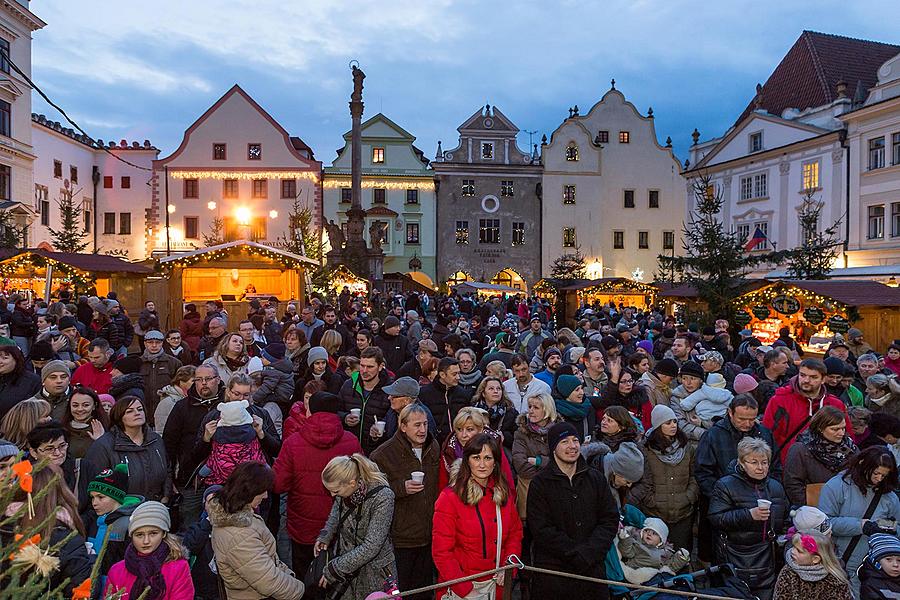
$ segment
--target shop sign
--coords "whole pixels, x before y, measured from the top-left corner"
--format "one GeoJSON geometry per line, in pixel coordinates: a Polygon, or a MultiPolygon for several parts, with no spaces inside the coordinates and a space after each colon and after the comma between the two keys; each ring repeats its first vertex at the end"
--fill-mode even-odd
{"type": "Polygon", "coordinates": [[[762,320],[768,319],[770,315],[770,310],[768,306],[760,305],[752,307],[752,313],[757,319],[762,320]]]}
{"type": "Polygon", "coordinates": [[[825,314],[820,308],[816,307],[807,307],[803,312],[803,316],[806,321],[814,325],[817,325],[821,323],[825,320],[825,314]]]}
{"type": "Polygon", "coordinates": [[[843,317],[839,315],[835,315],[828,319],[827,324],[830,330],[835,333],[845,333],[849,330],[850,326],[848,320],[843,317]]]}
{"type": "Polygon", "coordinates": [[[772,307],[779,313],[789,315],[799,312],[801,306],[800,301],[796,297],[784,295],[779,295],[774,298],[771,303],[772,307]]]}
{"type": "Polygon", "coordinates": [[[751,322],[752,318],[750,314],[744,310],[740,310],[735,313],[734,318],[735,323],[740,326],[745,326],[751,322]]]}

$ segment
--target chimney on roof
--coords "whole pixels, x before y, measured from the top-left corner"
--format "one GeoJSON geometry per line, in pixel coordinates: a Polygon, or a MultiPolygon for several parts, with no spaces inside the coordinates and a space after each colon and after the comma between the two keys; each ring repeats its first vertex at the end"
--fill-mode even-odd
{"type": "Polygon", "coordinates": [[[149,140],[145,139],[143,143],[143,147],[147,149],[153,148],[149,140]]]}
{"type": "Polygon", "coordinates": [[[756,89],[756,94],[754,98],[754,110],[756,111],[763,110],[763,89],[761,84],[757,82],[756,89]]]}
{"type": "Polygon", "coordinates": [[[665,146],[667,148],[671,148],[673,147],[672,140],[670,136],[667,136],[665,146]]]}

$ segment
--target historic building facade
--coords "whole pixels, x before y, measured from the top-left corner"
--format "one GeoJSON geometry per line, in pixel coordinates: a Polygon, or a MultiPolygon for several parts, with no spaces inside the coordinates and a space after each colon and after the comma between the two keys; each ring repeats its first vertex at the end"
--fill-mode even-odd
{"type": "MultiPolygon", "coordinates": [[[[892,155],[893,134],[900,133],[900,114],[887,97],[898,94],[896,59],[900,46],[809,31],[804,31],[732,126],[723,136],[700,143],[697,130],[685,170],[688,210],[695,207],[694,183],[707,178],[712,189],[723,196],[723,220],[748,240],[758,228],[769,239],[749,252],[791,249],[801,244],[803,232],[797,217],[805,201],[819,205],[819,231],[839,222],[836,239],[844,244],[831,276],[890,278],[900,258],[900,165],[900,139],[897,135],[897,155],[892,155]],[[891,212],[896,205],[897,225],[893,230],[891,212]],[[868,156],[870,142],[873,150],[871,163],[868,156]],[[882,273],[878,266],[893,265],[882,273]]],[[[784,266],[762,264],[751,276],[785,276],[784,266]]]]}
{"type": "Polygon", "coordinates": [[[321,227],[321,162],[315,160],[312,150],[298,137],[292,136],[239,86],[235,85],[188,128],[179,147],[169,155],[153,162],[152,198],[147,210],[147,252],[159,255],[168,251],[175,252],[191,250],[205,246],[204,237],[213,235],[222,241],[246,239],[277,247],[282,238],[290,236],[289,214],[296,198],[313,213],[313,226],[321,227]]]}
{"type": "MultiPolygon", "coordinates": [[[[363,238],[371,245],[371,232],[377,230],[383,234],[380,243],[385,255],[383,273],[406,273],[424,285],[432,288],[436,274],[435,209],[435,190],[434,175],[424,154],[414,145],[415,137],[380,112],[361,124],[362,160],[362,208],[367,212],[363,238]]],[[[331,166],[324,169],[323,192],[324,219],[344,227],[347,221],[346,212],[351,207],[351,132],[343,135],[345,145],[339,151],[331,166]]]]}
{"type": "Polygon", "coordinates": [[[451,150],[442,151],[440,141],[433,166],[437,190],[437,251],[440,257],[437,269],[438,282],[452,284],[470,280],[499,283],[527,291],[541,278],[541,165],[536,149],[531,153],[521,151],[515,142],[519,130],[498,108],[487,105],[474,113],[458,128],[459,144],[451,150]]]}
{"type": "Polygon", "coordinates": [[[589,278],[623,277],[646,281],[653,280],[657,269],[658,255],[681,251],[681,226],[685,211],[683,184],[678,159],[674,156],[670,141],[664,146],[658,142],[651,108],[646,116],[640,113],[612,83],[611,89],[583,116],[575,107],[542,147],[543,191],[541,262],[544,276],[550,275],[550,268],[556,258],[579,249],[586,259],[589,278]]]}
{"type": "MultiPolygon", "coordinates": [[[[31,198],[33,190],[33,163],[35,156],[32,138],[31,114],[32,110],[31,87],[5,57],[0,56],[0,210],[5,210],[10,217],[10,225],[15,226],[18,232],[27,231],[36,218],[31,198]]],[[[5,2],[0,5],[0,53],[9,58],[31,79],[31,55],[32,33],[47,25],[29,10],[29,1],[22,0],[5,2]]]]}
{"type": "Polygon", "coordinates": [[[160,151],[147,140],[130,142],[126,140],[91,143],[84,135],[35,113],[32,117],[32,134],[35,156],[33,175],[34,179],[34,201],[31,208],[35,216],[29,229],[28,246],[53,247],[49,229],[61,230],[60,201],[71,194],[73,203],[80,211],[79,226],[84,232],[85,251],[116,255],[132,260],[146,259],[145,235],[145,209],[151,202],[152,163],[160,151]]]}

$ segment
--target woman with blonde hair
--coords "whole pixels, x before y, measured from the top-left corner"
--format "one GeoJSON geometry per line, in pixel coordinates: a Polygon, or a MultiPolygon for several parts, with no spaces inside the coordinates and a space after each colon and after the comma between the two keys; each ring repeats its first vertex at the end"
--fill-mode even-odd
{"type": "Polygon", "coordinates": [[[831,600],[853,600],[848,578],[838,557],[831,537],[815,532],[802,533],[796,532],[789,540],[791,545],[785,553],[785,565],[778,576],[774,591],[774,600],[807,600],[811,598],[827,598],[831,600]]]}
{"type": "Polygon", "coordinates": [[[333,371],[337,371],[337,355],[341,348],[343,343],[342,335],[337,331],[332,329],[324,332],[321,338],[320,344],[326,351],[328,355],[328,365],[333,371]]]}
{"type": "MultiPolygon", "coordinates": [[[[523,534],[511,487],[512,482],[504,473],[500,463],[503,455],[499,442],[490,435],[482,433],[473,437],[466,446],[460,462],[455,466],[451,485],[443,489],[436,503],[433,524],[432,555],[438,572],[438,581],[448,581],[494,569],[506,563],[509,556],[520,554],[523,534]]],[[[479,598],[501,598],[507,572],[501,572],[491,577],[456,584],[447,588],[444,599],[479,598]]]]}
{"type": "MultiPolygon", "coordinates": [[[[472,406],[461,408],[453,420],[453,432],[444,442],[441,453],[442,458],[439,473],[439,489],[443,489],[448,484],[452,465],[462,459],[465,445],[476,435],[485,433],[495,438],[500,443],[501,434],[497,431],[490,428],[488,411],[472,406]]],[[[505,453],[501,453],[501,467],[508,481],[514,481],[511,469],[505,453]]]]}
{"type": "Polygon", "coordinates": [[[500,379],[502,381],[506,381],[512,377],[510,370],[507,367],[502,361],[496,360],[487,364],[485,368],[485,376],[495,377],[500,379]]]}
{"type": "Polygon", "coordinates": [[[503,438],[502,442],[507,451],[511,451],[515,434],[517,428],[516,421],[518,413],[505,391],[502,380],[496,377],[489,376],[484,378],[478,386],[472,400],[473,406],[485,410],[488,414],[490,428],[501,433],[503,438]]]}
{"type": "Polygon", "coordinates": [[[247,351],[245,342],[239,333],[231,333],[224,336],[219,342],[213,355],[205,360],[202,364],[212,364],[216,366],[219,372],[222,381],[227,381],[233,375],[237,373],[248,373],[248,368],[249,356],[247,351]]]}
{"type": "Polygon", "coordinates": [[[323,551],[329,552],[320,583],[320,587],[331,588],[329,598],[348,600],[362,600],[374,591],[382,590],[386,580],[396,576],[395,560],[390,536],[395,496],[385,476],[374,462],[359,453],[348,456],[338,456],[329,461],[322,473],[322,484],[336,498],[325,526],[319,534],[313,550],[316,557],[323,551]]]}
{"type": "Polygon", "coordinates": [[[544,393],[527,397],[527,413],[517,416],[518,429],[515,434],[512,449],[512,462],[518,477],[516,486],[517,494],[517,505],[521,519],[526,520],[526,503],[528,487],[531,481],[550,459],[550,454],[547,434],[550,428],[559,419],[552,395],[544,393]]]}
{"type": "Polygon", "coordinates": [[[27,400],[20,401],[10,409],[0,422],[0,431],[3,437],[21,449],[25,449],[28,434],[40,423],[49,422],[51,418],[51,405],[43,399],[32,398],[27,400]]]}

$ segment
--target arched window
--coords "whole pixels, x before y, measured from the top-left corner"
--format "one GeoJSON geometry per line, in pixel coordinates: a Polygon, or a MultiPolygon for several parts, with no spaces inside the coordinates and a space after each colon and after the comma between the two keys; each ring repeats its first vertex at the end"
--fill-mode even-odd
{"type": "Polygon", "coordinates": [[[570,143],[566,149],[566,161],[579,161],[579,154],[578,147],[574,143],[570,143]]]}
{"type": "Polygon", "coordinates": [[[472,281],[472,279],[466,272],[462,271],[458,271],[449,277],[447,282],[449,286],[454,286],[468,281],[472,281]]]}

